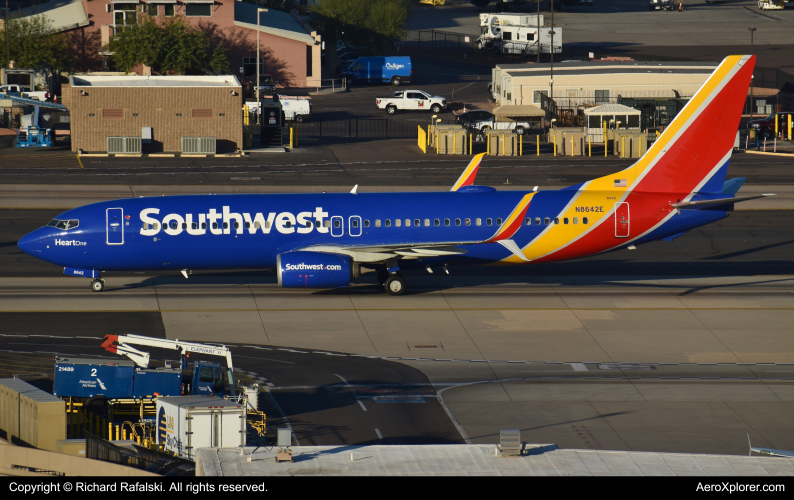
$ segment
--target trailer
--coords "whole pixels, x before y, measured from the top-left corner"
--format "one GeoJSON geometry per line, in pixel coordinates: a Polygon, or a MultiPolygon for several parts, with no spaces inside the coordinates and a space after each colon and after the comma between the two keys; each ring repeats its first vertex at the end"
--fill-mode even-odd
{"type": "Polygon", "coordinates": [[[562,28],[555,27],[552,34],[552,29],[547,27],[538,29],[538,28],[518,26],[507,26],[501,29],[500,37],[493,42],[493,47],[495,51],[504,54],[511,54],[536,55],[539,51],[543,54],[558,53],[562,53],[562,28]]]}
{"type": "Polygon", "coordinates": [[[195,460],[197,448],[213,447],[218,448],[244,447],[246,443],[247,423],[246,405],[237,402],[199,396],[182,396],[180,397],[162,397],[157,399],[157,443],[163,450],[180,458],[195,460]]]}
{"type": "Polygon", "coordinates": [[[480,20],[481,34],[477,40],[477,47],[481,50],[492,47],[494,41],[500,38],[501,31],[504,26],[519,26],[540,28],[544,26],[544,19],[543,15],[494,14],[486,13],[480,13],[480,20]]]}

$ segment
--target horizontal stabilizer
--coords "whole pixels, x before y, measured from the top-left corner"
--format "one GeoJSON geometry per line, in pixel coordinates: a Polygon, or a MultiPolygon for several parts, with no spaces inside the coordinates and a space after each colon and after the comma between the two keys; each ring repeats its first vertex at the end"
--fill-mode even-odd
{"type": "Polygon", "coordinates": [[[729,204],[765,197],[774,196],[774,194],[762,194],[756,195],[724,198],[707,200],[691,201],[675,203],[671,203],[671,207],[678,209],[701,209],[721,205],[729,204]]]}

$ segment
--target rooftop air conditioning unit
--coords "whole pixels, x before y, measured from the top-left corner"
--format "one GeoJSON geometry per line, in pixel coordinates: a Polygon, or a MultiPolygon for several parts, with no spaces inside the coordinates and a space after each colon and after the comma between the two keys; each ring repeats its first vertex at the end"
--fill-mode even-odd
{"type": "Polygon", "coordinates": [[[107,137],[107,154],[140,154],[142,150],[142,146],[141,137],[107,137]]]}
{"type": "Polygon", "coordinates": [[[182,137],[182,154],[216,154],[216,137],[182,137]]]}

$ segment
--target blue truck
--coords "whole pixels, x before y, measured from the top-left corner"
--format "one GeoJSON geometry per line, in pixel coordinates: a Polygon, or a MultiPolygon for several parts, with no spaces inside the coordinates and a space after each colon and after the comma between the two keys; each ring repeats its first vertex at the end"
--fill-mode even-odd
{"type": "Polygon", "coordinates": [[[361,57],[352,62],[347,68],[342,71],[340,75],[346,82],[347,86],[357,83],[389,83],[398,87],[401,83],[410,83],[412,76],[412,67],[411,58],[406,56],[400,56],[384,57],[380,56],[378,57],[361,57]]]}

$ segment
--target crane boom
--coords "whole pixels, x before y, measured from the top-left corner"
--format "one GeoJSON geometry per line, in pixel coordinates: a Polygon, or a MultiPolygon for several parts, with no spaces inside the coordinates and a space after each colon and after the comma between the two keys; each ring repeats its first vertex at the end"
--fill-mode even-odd
{"type": "Polygon", "coordinates": [[[106,334],[100,347],[112,353],[124,355],[143,368],[148,368],[150,357],[149,353],[135,348],[133,345],[175,350],[180,350],[182,364],[184,369],[186,364],[185,357],[188,352],[199,353],[214,356],[225,357],[227,364],[227,374],[232,396],[236,395],[233,373],[233,363],[230,349],[223,345],[209,345],[184,341],[154,338],[131,334],[123,335],[116,335],[106,334]]]}

